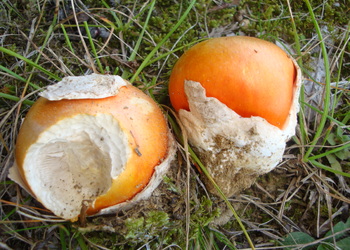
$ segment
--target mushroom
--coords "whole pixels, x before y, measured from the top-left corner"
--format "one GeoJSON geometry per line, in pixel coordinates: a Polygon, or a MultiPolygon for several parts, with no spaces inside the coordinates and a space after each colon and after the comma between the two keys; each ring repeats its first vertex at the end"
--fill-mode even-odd
{"type": "Polygon", "coordinates": [[[154,101],[140,90],[118,76],[92,74],[87,76],[67,77],[60,82],[47,88],[28,112],[19,132],[16,144],[15,157],[15,164],[10,171],[10,177],[18,182],[24,187],[39,201],[56,215],[65,219],[76,220],[82,209],[87,206],[87,215],[110,213],[121,207],[126,206],[141,199],[146,199],[158,185],[168,168],[174,153],[173,139],[162,111],[154,101]]]}
{"type": "MultiPolygon", "coordinates": [[[[217,184],[227,196],[232,196],[251,186],[257,176],[264,174],[272,170],[282,159],[286,143],[294,134],[297,121],[296,115],[299,109],[298,99],[301,80],[301,72],[294,60],[275,44],[256,38],[241,36],[214,38],[197,44],[184,53],[179,59],[172,70],[169,82],[169,93],[171,102],[185,128],[191,145],[217,184]]],[[[209,191],[217,193],[210,181],[206,180],[209,191]]]]}

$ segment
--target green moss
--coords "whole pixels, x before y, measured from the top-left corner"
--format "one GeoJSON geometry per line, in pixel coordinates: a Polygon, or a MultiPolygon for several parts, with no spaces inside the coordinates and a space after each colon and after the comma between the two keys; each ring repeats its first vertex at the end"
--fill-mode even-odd
{"type": "MultiPolygon", "coordinates": [[[[155,246],[168,245],[174,243],[183,247],[185,243],[185,220],[179,220],[171,219],[169,214],[162,211],[153,210],[148,212],[142,216],[130,217],[125,220],[125,224],[126,228],[124,237],[127,242],[133,246],[138,246],[147,242],[152,242],[150,243],[154,248],[155,246]]],[[[202,229],[209,225],[216,217],[220,215],[220,208],[214,208],[213,202],[206,197],[202,197],[199,204],[192,203],[190,229],[191,227],[190,236],[194,240],[201,233],[202,229]]]]}
{"type": "Polygon", "coordinates": [[[196,207],[191,213],[191,225],[193,225],[194,231],[193,233],[195,234],[199,228],[205,227],[217,217],[220,215],[220,209],[213,206],[213,202],[207,197],[203,196],[200,201],[201,201],[200,204],[192,204],[196,206],[196,207]]]}
{"type": "Polygon", "coordinates": [[[177,222],[171,222],[168,214],[162,211],[157,211],[155,210],[147,212],[144,216],[134,217],[130,217],[125,220],[126,232],[124,236],[130,246],[137,246],[147,242],[151,242],[152,247],[158,247],[162,245],[167,245],[171,244],[179,239],[179,237],[183,237],[183,233],[177,222]]]}
{"type": "MultiPolygon", "coordinates": [[[[89,237],[89,241],[93,242],[94,244],[103,246],[111,249],[115,249],[114,247],[116,242],[117,242],[123,239],[122,238],[116,234],[104,232],[94,232],[93,234],[89,234],[88,239],[89,237]]],[[[118,249],[120,249],[119,247],[118,249]]]]}
{"type": "Polygon", "coordinates": [[[163,182],[168,186],[168,190],[169,190],[175,193],[180,194],[182,193],[180,189],[179,191],[179,188],[176,186],[175,181],[167,176],[166,175],[163,179],[163,182]]]}

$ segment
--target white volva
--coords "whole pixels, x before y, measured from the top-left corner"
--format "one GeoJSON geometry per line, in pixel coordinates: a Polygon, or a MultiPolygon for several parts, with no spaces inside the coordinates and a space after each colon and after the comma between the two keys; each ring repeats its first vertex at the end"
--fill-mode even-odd
{"type": "MultiPolygon", "coordinates": [[[[221,189],[228,197],[238,193],[252,184],[255,180],[257,176],[267,173],[277,166],[282,159],[286,143],[294,134],[297,121],[296,115],[299,110],[298,98],[301,81],[301,75],[299,67],[295,64],[297,69],[297,73],[296,86],[294,92],[293,103],[287,121],[283,130],[270,124],[264,119],[260,117],[256,117],[244,118],[239,115],[215,98],[206,96],[205,90],[199,82],[189,81],[185,81],[185,91],[189,104],[190,112],[182,109],[179,112],[179,117],[185,128],[188,135],[189,141],[194,147],[197,154],[221,189]]],[[[207,185],[210,191],[217,193],[209,181],[207,181],[207,185]]]]}

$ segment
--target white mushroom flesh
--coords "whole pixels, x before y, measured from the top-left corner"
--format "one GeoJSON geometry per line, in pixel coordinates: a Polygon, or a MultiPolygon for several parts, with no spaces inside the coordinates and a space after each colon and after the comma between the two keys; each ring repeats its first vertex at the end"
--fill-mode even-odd
{"type": "Polygon", "coordinates": [[[123,170],[131,153],[128,143],[128,138],[115,119],[110,114],[99,114],[95,116],[79,114],[73,117],[64,119],[52,126],[42,133],[36,143],[30,146],[26,155],[23,166],[25,175],[29,185],[38,199],[46,207],[61,217],[66,218],[76,218],[80,213],[80,209],[84,201],[88,201],[93,202],[95,198],[107,192],[111,186],[113,179],[117,177],[123,170]]]}

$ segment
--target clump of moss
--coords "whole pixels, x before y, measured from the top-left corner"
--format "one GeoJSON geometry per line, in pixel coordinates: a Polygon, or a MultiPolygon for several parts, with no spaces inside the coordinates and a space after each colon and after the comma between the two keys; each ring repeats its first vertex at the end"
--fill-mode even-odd
{"type": "Polygon", "coordinates": [[[131,217],[127,218],[125,222],[126,230],[125,239],[132,245],[136,246],[140,244],[144,244],[148,242],[154,247],[159,247],[169,245],[175,243],[174,239],[178,239],[183,233],[178,226],[176,221],[171,221],[169,215],[162,211],[149,211],[143,216],[135,217],[131,217]]]}

